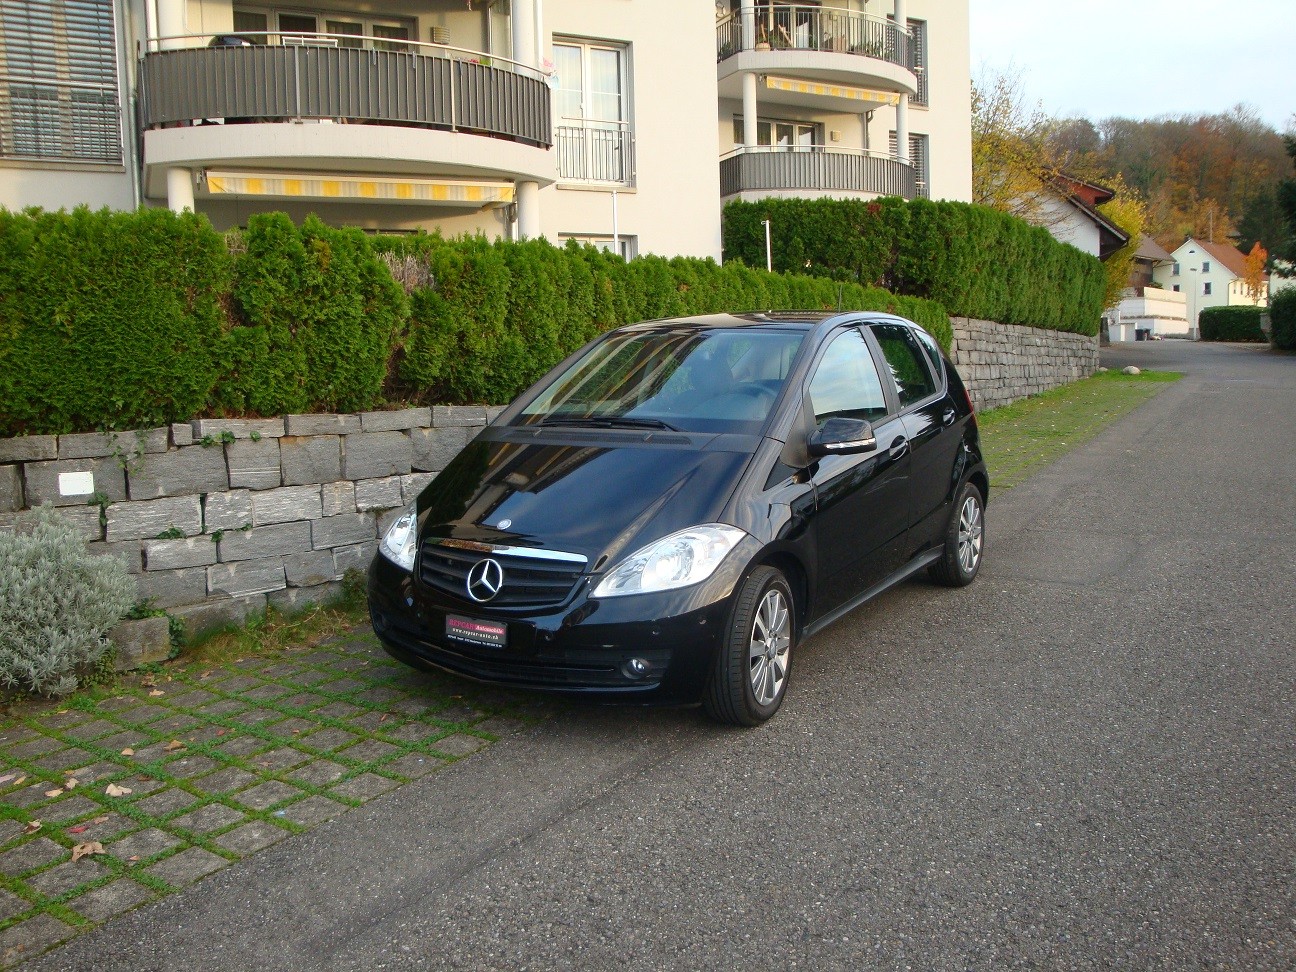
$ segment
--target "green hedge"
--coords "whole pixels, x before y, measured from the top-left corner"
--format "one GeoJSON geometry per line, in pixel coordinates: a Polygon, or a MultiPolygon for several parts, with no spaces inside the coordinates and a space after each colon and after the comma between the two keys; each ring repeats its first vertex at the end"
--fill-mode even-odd
{"type": "Polygon", "coordinates": [[[769,199],[751,203],[731,201],[723,212],[724,257],[757,266],[765,265],[763,219],[771,220],[773,269],[861,283],[939,302],[953,315],[1095,335],[1099,330],[1106,280],[1101,262],[1070,245],[1059,243],[1046,230],[990,208],[955,202],[906,201],[893,197],[873,201],[769,199]]]}
{"type": "Polygon", "coordinates": [[[1272,332],[1272,343],[1275,348],[1286,350],[1296,350],[1296,286],[1279,291],[1272,299],[1269,312],[1272,332]]]}
{"type": "Polygon", "coordinates": [[[312,411],[350,411],[392,403],[503,403],[512,398],[562,358],[608,328],[650,318],[728,311],[806,309],[882,310],[900,314],[925,326],[947,350],[953,334],[941,304],[823,277],[775,273],[699,259],[646,257],[629,262],[590,247],[433,236],[369,237],[357,230],[332,229],[313,218],[296,228],[284,214],[253,215],[246,230],[221,237],[203,217],[158,210],[124,213],[79,211],[0,213],[0,436],[148,427],[201,415],[247,416],[312,411]]]}
{"type": "Polygon", "coordinates": [[[1207,341],[1265,341],[1266,337],[1260,323],[1262,308],[1251,306],[1219,306],[1204,308],[1199,315],[1200,339],[1207,341]]]}

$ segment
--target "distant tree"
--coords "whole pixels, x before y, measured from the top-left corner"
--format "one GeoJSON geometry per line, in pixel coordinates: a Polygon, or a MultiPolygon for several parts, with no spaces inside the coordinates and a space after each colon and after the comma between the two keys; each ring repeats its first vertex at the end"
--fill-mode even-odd
{"type": "Polygon", "coordinates": [[[1266,295],[1266,289],[1264,276],[1269,254],[1261,243],[1256,242],[1252,247],[1244,262],[1244,270],[1242,277],[1248,298],[1255,302],[1266,295]]]}
{"type": "Polygon", "coordinates": [[[1249,252],[1255,243],[1260,242],[1272,251],[1280,246],[1287,235],[1286,224],[1278,205],[1276,182],[1261,187],[1250,199],[1237,222],[1238,248],[1244,252],[1249,252]]]}
{"type": "MultiPolygon", "coordinates": [[[[1287,277],[1296,276],[1296,178],[1287,178],[1278,183],[1275,191],[1277,207],[1284,224],[1284,237],[1274,248],[1275,263],[1274,270],[1281,276],[1287,277]]],[[[1296,126],[1284,138],[1286,150],[1293,166],[1296,167],[1296,126]]]]}
{"type": "Polygon", "coordinates": [[[1062,214],[1050,204],[1056,197],[1055,181],[1062,172],[1049,138],[1054,125],[1038,103],[1032,106],[1027,103],[1020,76],[1009,74],[983,74],[972,86],[972,148],[973,202],[1015,215],[1037,225],[1047,225],[1060,219],[1062,214]]]}
{"type": "Polygon", "coordinates": [[[1104,263],[1107,279],[1104,307],[1112,307],[1118,303],[1124,290],[1128,287],[1135,255],[1144,238],[1148,214],[1146,205],[1136,192],[1125,184],[1118,174],[1108,185],[1117,193],[1112,200],[1098,207],[1100,213],[1129,235],[1129,242],[1107,257],[1104,263]]]}

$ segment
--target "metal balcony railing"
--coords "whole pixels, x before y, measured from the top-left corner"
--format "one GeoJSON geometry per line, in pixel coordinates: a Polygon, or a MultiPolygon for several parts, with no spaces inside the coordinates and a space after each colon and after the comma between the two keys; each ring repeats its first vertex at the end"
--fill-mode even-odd
{"type": "MultiPolygon", "coordinates": [[[[227,122],[277,122],[311,119],[424,127],[481,134],[548,148],[553,142],[549,87],[542,73],[518,63],[467,50],[410,41],[318,34],[243,34],[217,38],[222,45],[146,51],[140,63],[141,116],[146,129],[221,119],[227,122]],[[372,47],[349,46],[358,42],[374,42],[372,47]]],[[[204,37],[161,40],[205,43],[204,37]]]]}
{"type": "Polygon", "coordinates": [[[878,59],[911,70],[907,30],[886,19],[842,8],[789,4],[757,4],[728,14],[717,21],[717,59],[721,61],[744,50],[787,49],[843,53],[878,59]]]}
{"type": "Polygon", "coordinates": [[[564,118],[554,131],[559,179],[624,186],[633,186],[635,177],[634,140],[628,124],[623,122],[602,122],[564,118]]]}
{"type": "Polygon", "coordinates": [[[747,191],[857,192],[914,199],[917,190],[914,167],[889,156],[862,151],[829,149],[819,146],[794,148],[759,146],[738,149],[720,158],[721,196],[728,196],[747,191]]]}

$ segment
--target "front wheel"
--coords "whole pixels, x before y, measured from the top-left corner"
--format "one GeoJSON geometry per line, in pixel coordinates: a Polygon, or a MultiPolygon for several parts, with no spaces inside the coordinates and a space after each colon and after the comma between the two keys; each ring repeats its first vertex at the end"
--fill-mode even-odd
{"type": "Polygon", "coordinates": [[[717,657],[704,701],[705,709],[711,717],[723,723],[752,727],[763,723],[776,713],[786,693],[795,628],[794,603],[790,588],[782,573],[772,567],[759,567],[749,575],[736,596],[728,633],[717,657]]]}
{"type": "Polygon", "coordinates": [[[958,492],[945,533],[942,557],[930,567],[930,575],[935,581],[946,586],[959,587],[970,584],[978,572],[983,558],[985,537],[984,518],[984,502],[981,492],[975,484],[968,482],[958,492]]]}

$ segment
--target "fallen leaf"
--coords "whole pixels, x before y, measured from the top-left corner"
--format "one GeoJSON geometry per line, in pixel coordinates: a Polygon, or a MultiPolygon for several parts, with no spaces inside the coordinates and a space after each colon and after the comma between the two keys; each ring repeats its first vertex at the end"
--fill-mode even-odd
{"type": "Polygon", "coordinates": [[[13,773],[8,773],[0,777],[0,784],[4,784],[15,778],[17,774],[13,773]]]}
{"type": "Polygon", "coordinates": [[[44,795],[49,798],[52,798],[60,796],[65,792],[63,788],[58,788],[46,791],[45,791],[44,795]]]}
{"type": "Polygon", "coordinates": [[[120,786],[110,782],[106,787],[105,794],[111,797],[121,797],[132,793],[133,791],[129,788],[120,786]]]}
{"type": "Polygon", "coordinates": [[[389,718],[389,714],[384,713],[380,716],[379,720],[378,720],[380,724],[384,722],[389,718]]]}
{"type": "Polygon", "coordinates": [[[22,775],[15,780],[13,785],[16,786],[23,784],[26,780],[26,776],[22,775]]]}
{"type": "Polygon", "coordinates": [[[126,859],[130,862],[136,862],[140,860],[139,855],[133,855],[126,859]]]}
{"type": "Polygon", "coordinates": [[[156,676],[150,673],[144,676],[141,681],[141,685],[144,687],[154,687],[156,684],[156,676]]]}
{"type": "Polygon", "coordinates": [[[23,833],[27,835],[35,833],[42,828],[42,823],[38,820],[33,820],[24,825],[23,833]]]}
{"type": "Polygon", "coordinates": [[[226,729],[219,729],[216,733],[217,736],[222,736],[224,735],[229,731],[226,729]]]}
{"type": "Polygon", "coordinates": [[[64,785],[67,790],[72,790],[77,786],[79,782],[76,778],[70,777],[65,783],[64,785]]]}
{"type": "Polygon", "coordinates": [[[78,770],[71,769],[67,769],[63,770],[64,776],[70,776],[78,770]]]}
{"type": "Polygon", "coordinates": [[[73,846],[71,859],[74,863],[82,857],[93,855],[101,855],[106,853],[102,843],[97,841],[89,841],[73,846]]]}
{"type": "Polygon", "coordinates": [[[122,750],[120,754],[124,756],[134,756],[135,752],[133,748],[127,747],[122,750]]]}
{"type": "Polygon", "coordinates": [[[148,693],[150,697],[159,697],[164,695],[166,693],[162,690],[158,689],[153,689],[148,693]]]}
{"type": "Polygon", "coordinates": [[[106,822],[110,819],[109,815],[102,815],[94,818],[90,823],[97,825],[102,824],[106,822]]]}
{"type": "Polygon", "coordinates": [[[61,709],[63,710],[57,710],[56,714],[65,714],[70,710],[66,709],[61,709]]]}
{"type": "Polygon", "coordinates": [[[82,824],[69,828],[67,832],[70,834],[79,834],[83,833],[88,829],[88,825],[82,824]]]}
{"type": "Polygon", "coordinates": [[[171,752],[185,748],[185,744],[175,739],[173,739],[164,746],[164,751],[171,752]]]}

